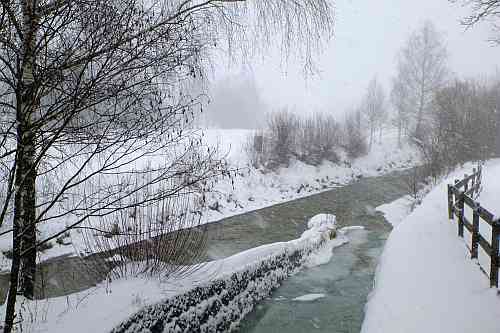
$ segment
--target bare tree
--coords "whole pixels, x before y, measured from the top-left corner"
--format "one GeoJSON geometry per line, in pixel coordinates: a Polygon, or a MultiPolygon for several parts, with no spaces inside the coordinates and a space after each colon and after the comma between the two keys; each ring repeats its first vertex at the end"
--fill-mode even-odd
{"type": "Polygon", "coordinates": [[[359,157],[366,154],[368,149],[365,134],[363,130],[362,121],[362,110],[358,109],[353,112],[349,113],[346,117],[343,128],[343,142],[342,144],[348,155],[352,159],[359,157]]]}
{"type": "Polygon", "coordinates": [[[17,293],[29,299],[33,297],[37,248],[71,229],[93,220],[99,221],[127,209],[157,204],[169,198],[184,195],[203,195],[210,187],[208,180],[226,172],[225,167],[191,130],[189,124],[195,112],[201,109],[205,95],[189,95],[189,82],[205,78],[204,68],[215,47],[230,50],[232,54],[249,54],[261,51],[271,38],[271,32],[278,32],[283,52],[295,51],[302,54],[306,68],[310,66],[312,53],[331,32],[332,20],[328,0],[276,1],[212,0],[201,1],[181,0],[168,1],[110,0],[1,0],[0,5],[0,89],[1,139],[4,195],[0,224],[12,224],[13,257],[4,331],[10,333],[14,324],[17,293]],[[43,239],[37,239],[37,229],[41,224],[59,222],[60,229],[43,239]]]}
{"type": "Polygon", "coordinates": [[[370,133],[369,140],[369,149],[371,149],[375,139],[376,131],[378,130],[382,131],[383,123],[386,117],[385,100],[385,94],[382,86],[378,82],[376,78],[373,78],[370,82],[368,86],[366,94],[363,100],[361,108],[363,113],[367,120],[369,128],[370,133]]]}
{"type": "Polygon", "coordinates": [[[497,114],[497,107],[495,97],[495,86],[486,84],[473,80],[462,81],[458,80],[443,88],[435,94],[432,132],[437,139],[436,145],[440,146],[440,159],[445,166],[453,167],[454,165],[468,161],[482,161],[493,157],[496,149],[496,135],[498,127],[497,114]]]}
{"type": "Polygon", "coordinates": [[[408,97],[408,90],[404,88],[404,83],[394,78],[393,82],[390,97],[391,102],[396,112],[393,121],[394,124],[398,130],[398,146],[401,147],[402,143],[402,139],[403,135],[407,135],[409,128],[409,120],[411,107],[409,98],[408,97]]]}
{"type": "Polygon", "coordinates": [[[416,142],[422,154],[425,164],[422,168],[426,175],[434,179],[449,171],[458,165],[470,161],[483,161],[495,156],[497,149],[496,135],[499,125],[497,111],[498,105],[494,96],[498,94],[495,85],[481,83],[474,80],[457,80],[436,91],[434,95],[432,111],[425,137],[416,142]]]}
{"type": "Polygon", "coordinates": [[[338,162],[339,158],[335,150],[340,146],[341,136],[341,130],[339,125],[333,116],[319,113],[316,113],[310,116],[302,117],[299,121],[297,133],[296,156],[303,162],[314,165],[318,165],[325,161],[338,162]]]}
{"type": "Polygon", "coordinates": [[[273,170],[283,166],[288,167],[291,158],[295,156],[297,133],[299,122],[299,118],[294,114],[285,109],[280,111],[271,113],[268,117],[267,134],[268,139],[266,144],[268,147],[268,155],[266,167],[273,170]]]}
{"type": "Polygon", "coordinates": [[[410,108],[409,113],[411,116],[411,134],[415,140],[422,140],[425,131],[426,117],[432,102],[433,93],[443,85],[447,77],[447,69],[446,65],[447,53],[439,34],[431,22],[426,22],[420,29],[411,35],[399,54],[397,75],[395,79],[399,96],[407,100],[407,102],[399,101],[398,104],[405,105],[410,108]]]}
{"type": "MultiPolygon", "coordinates": [[[[471,10],[471,14],[462,20],[462,24],[467,27],[471,27],[476,24],[483,21],[489,21],[493,26],[495,33],[498,34],[500,28],[497,21],[500,17],[500,1],[498,0],[450,0],[451,2],[456,3],[462,3],[464,6],[468,6],[471,10]]],[[[491,41],[496,45],[500,44],[500,37],[496,36],[492,36],[491,41]]]]}

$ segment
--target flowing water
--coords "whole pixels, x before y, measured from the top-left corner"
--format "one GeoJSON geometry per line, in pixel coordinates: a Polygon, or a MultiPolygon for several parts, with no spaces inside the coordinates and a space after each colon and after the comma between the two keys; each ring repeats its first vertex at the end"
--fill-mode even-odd
{"type": "Polygon", "coordinates": [[[349,235],[350,243],[334,250],[332,260],[327,264],[305,270],[291,277],[267,300],[258,305],[241,324],[240,332],[280,332],[293,333],[314,332],[349,333],[360,332],[361,326],[364,316],[364,305],[372,286],[373,277],[378,257],[382,249],[384,238],[384,234],[368,231],[355,231],[349,235]],[[309,301],[294,300],[295,298],[310,294],[318,294],[321,298],[309,301]]]}
{"type": "Polygon", "coordinates": [[[391,228],[380,213],[375,211],[375,207],[394,200],[405,195],[405,182],[408,172],[396,172],[385,176],[362,179],[355,183],[305,198],[285,203],[242,215],[223,220],[219,223],[210,226],[210,237],[208,257],[212,259],[221,258],[263,244],[297,238],[305,230],[306,222],[309,218],[319,213],[331,213],[337,215],[337,223],[341,226],[364,226],[366,230],[352,231],[347,235],[351,241],[342,247],[334,249],[332,260],[327,264],[304,270],[286,280],[279,289],[272,294],[271,298],[258,305],[241,324],[240,332],[284,332],[288,333],[317,332],[330,332],[347,333],[360,331],[364,315],[364,307],[369,293],[372,288],[377,262],[391,228]],[[307,294],[320,294],[321,298],[310,301],[298,301],[293,299],[307,294]]]}
{"type": "Polygon", "coordinates": [[[244,250],[268,243],[291,240],[299,237],[305,229],[307,220],[317,214],[322,213],[329,213],[337,215],[337,223],[341,226],[364,226],[368,231],[383,234],[387,234],[391,229],[380,212],[375,211],[375,207],[394,200],[406,194],[405,189],[405,181],[410,171],[396,172],[386,175],[377,177],[363,178],[354,183],[340,187],[318,194],[225,219],[213,224],[208,225],[209,246],[207,255],[209,259],[216,259],[226,257],[244,250]]]}
{"type": "MultiPolygon", "coordinates": [[[[269,243],[292,240],[299,237],[305,229],[307,220],[318,213],[331,213],[337,215],[337,223],[341,226],[364,225],[365,231],[353,231],[348,235],[352,242],[334,250],[333,258],[328,264],[302,271],[286,280],[280,288],[272,294],[272,298],[260,304],[241,325],[241,332],[359,332],[363,318],[363,309],[368,294],[372,287],[372,283],[378,257],[391,228],[386,222],[381,214],[375,211],[375,207],[394,200],[405,194],[407,172],[395,172],[388,175],[361,179],[354,183],[311,196],[225,219],[205,226],[208,237],[208,248],[205,260],[212,260],[226,257],[250,248],[269,243]],[[307,302],[293,301],[294,298],[311,293],[324,294],[323,298],[307,302]]],[[[82,274],[83,265],[80,258],[61,257],[52,259],[40,265],[38,275],[44,277],[42,298],[65,295],[91,287],[104,278],[102,274],[82,274]]],[[[8,275],[0,275],[0,294],[6,291],[8,275]]]]}

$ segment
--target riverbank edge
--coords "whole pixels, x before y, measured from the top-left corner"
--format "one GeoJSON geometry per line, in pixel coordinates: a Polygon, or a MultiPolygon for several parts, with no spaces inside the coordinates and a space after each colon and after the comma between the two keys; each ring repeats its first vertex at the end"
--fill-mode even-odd
{"type": "Polygon", "coordinates": [[[331,252],[332,248],[343,245],[348,241],[343,230],[338,231],[335,238],[330,239],[335,232],[334,225],[309,228],[300,238],[289,242],[272,244],[249,250],[234,256],[246,257],[253,252],[258,252],[270,247],[284,248],[283,252],[279,250],[263,259],[258,259],[238,270],[224,276],[194,287],[185,293],[166,299],[158,304],[147,306],[113,329],[110,333],[137,333],[146,331],[155,332],[222,332],[231,331],[238,327],[239,323],[253,308],[257,303],[270,295],[285,279],[299,271],[307,265],[311,256],[320,252],[325,249],[331,252]]]}

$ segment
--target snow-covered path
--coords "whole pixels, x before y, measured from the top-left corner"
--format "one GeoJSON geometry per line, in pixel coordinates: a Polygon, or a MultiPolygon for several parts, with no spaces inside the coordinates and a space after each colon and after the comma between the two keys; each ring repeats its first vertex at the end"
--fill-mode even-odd
{"type": "MultiPolygon", "coordinates": [[[[376,275],[376,286],[369,300],[362,333],[394,333],[401,332],[452,333],[469,332],[496,333],[500,332],[500,296],[495,289],[489,288],[489,280],[480,270],[476,262],[472,260],[463,240],[457,237],[457,226],[447,218],[446,184],[470,171],[473,166],[467,166],[440,184],[425,197],[422,204],[397,226],[393,230],[386,244],[376,275]]],[[[500,161],[496,160],[485,165],[483,183],[485,189],[480,198],[482,204],[498,212],[500,161]]]]}

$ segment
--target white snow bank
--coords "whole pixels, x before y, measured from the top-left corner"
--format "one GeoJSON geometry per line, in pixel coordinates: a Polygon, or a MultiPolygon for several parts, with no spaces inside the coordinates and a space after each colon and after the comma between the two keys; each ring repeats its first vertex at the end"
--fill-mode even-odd
{"type": "Polygon", "coordinates": [[[308,294],[297,297],[291,300],[295,301],[306,302],[314,301],[318,299],[324,298],[326,296],[325,294],[317,293],[311,293],[313,294],[308,294]]]}
{"type": "Polygon", "coordinates": [[[243,267],[241,265],[250,265],[256,262],[260,262],[271,256],[287,251],[293,251],[307,248],[324,241],[328,241],[311,255],[308,261],[308,267],[316,266],[328,262],[331,257],[331,250],[335,247],[339,246],[347,242],[347,238],[343,229],[339,230],[338,237],[330,240],[330,231],[335,230],[335,223],[336,219],[335,215],[329,214],[319,214],[308,220],[308,229],[304,231],[300,238],[286,242],[280,242],[268,244],[244,251],[227,258],[217,261],[220,265],[220,270],[221,274],[230,273],[243,267]],[[327,261],[324,260],[325,256],[329,257],[327,261]],[[314,261],[317,264],[309,264],[314,261]]]}
{"type": "Polygon", "coordinates": [[[330,239],[330,231],[335,229],[335,216],[323,214],[312,219],[321,223],[311,223],[311,228],[305,231],[300,238],[287,242],[268,244],[239,253],[230,257],[201,265],[193,274],[186,277],[169,279],[163,282],[139,279],[140,278],[104,283],[93,289],[68,296],[49,299],[28,304],[28,310],[37,313],[36,322],[29,324],[30,332],[71,332],[75,333],[92,332],[108,332],[129,318],[135,322],[115,332],[134,332],[145,321],[149,323],[156,316],[169,316],[169,324],[177,322],[171,318],[174,307],[182,309],[178,320],[197,320],[188,318],[201,318],[204,311],[211,312],[208,326],[232,319],[237,323],[252,308],[254,303],[267,296],[284,278],[298,269],[326,263],[331,257],[333,248],[347,242],[347,228],[338,230],[336,239],[330,239]],[[192,302],[196,304],[186,310],[185,306],[192,302]],[[213,306],[219,309],[215,315],[212,311],[213,306]],[[193,302],[193,294],[198,298],[193,302]],[[234,299],[228,299],[229,293],[234,299]],[[166,313],[163,308],[169,309],[166,313]]]}
{"type": "Polygon", "coordinates": [[[383,144],[375,143],[368,155],[352,160],[345,158],[338,164],[325,162],[317,166],[309,165],[295,160],[286,168],[281,168],[273,172],[263,172],[252,167],[245,149],[249,136],[254,132],[250,130],[209,129],[205,133],[205,139],[208,145],[216,145],[227,158],[231,167],[241,169],[239,176],[234,179],[234,184],[228,180],[223,180],[218,183],[214,193],[206,197],[209,204],[218,203],[216,210],[208,210],[203,217],[203,222],[207,223],[231,216],[311,195],[350,183],[361,177],[381,175],[396,170],[404,169],[418,165],[420,161],[419,153],[415,147],[405,143],[399,148],[396,131],[385,131],[382,140],[383,144]]]}
{"type": "Polygon", "coordinates": [[[73,332],[77,333],[92,332],[108,332],[117,324],[143,307],[160,301],[166,297],[171,297],[174,293],[168,286],[158,281],[137,278],[115,281],[110,284],[104,283],[94,288],[71,295],[30,302],[24,314],[24,318],[23,329],[32,333],[54,333],[73,332]],[[26,316],[26,311],[31,314],[26,316]],[[28,322],[33,318],[34,322],[28,322]]]}
{"type": "MultiPolygon", "coordinates": [[[[434,188],[424,199],[421,206],[417,207],[408,217],[393,230],[387,242],[377,270],[375,288],[369,298],[362,333],[394,333],[398,332],[413,333],[451,332],[456,333],[465,332],[500,333],[500,297],[495,288],[489,288],[489,280],[480,270],[475,261],[470,260],[470,255],[463,240],[457,237],[457,225],[448,220],[447,211],[447,193],[446,184],[463,176],[464,172],[470,173],[472,166],[468,165],[434,188]]],[[[500,160],[494,160],[485,165],[483,177],[484,191],[480,198],[481,203],[493,210],[498,209],[496,205],[500,190],[498,183],[500,175],[500,160]]]]}
{"type": "Polygon", "coordinates": [[[376,210],[382,212],[386,220],[394,227],[395,227],[399,224],[409,215],[411,211],[412,199],[408,196],[404,196],[392,202],[377,207],[376,210]]]}

